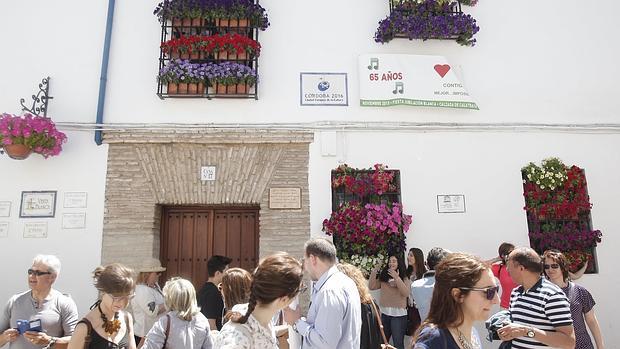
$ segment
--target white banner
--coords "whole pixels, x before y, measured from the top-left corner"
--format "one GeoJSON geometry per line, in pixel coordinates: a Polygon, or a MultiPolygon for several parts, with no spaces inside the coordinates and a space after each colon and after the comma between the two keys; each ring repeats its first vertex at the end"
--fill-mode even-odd
{"type": "Polygon", "coordinates": [[[479,109],[452,67],[443,56],[410,55],[394,54],[364,54],[359,57],[360,91],[360,106],[384,106],[403,105],[474,109],[479,109]]]}

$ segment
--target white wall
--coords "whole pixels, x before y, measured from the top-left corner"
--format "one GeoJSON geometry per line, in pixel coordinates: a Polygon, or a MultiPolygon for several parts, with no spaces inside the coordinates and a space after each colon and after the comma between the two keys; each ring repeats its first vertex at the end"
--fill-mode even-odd
{"type": "MultiPolygon", "coordinates": [[[[387,0],[261,1],[273,25],[258,36],[263,48],[260,63],[260,100],[159,100],[155,95],[160,26],[152,12],[158,0],[144,1],[117,1],[104,121],[111,123],[307,122],[322,120],[457,122],[619,123],[620,99],[616,98],[620,67],[614,62],[618,55],[620,27],[615,22],[615,2],[604,0],[591,7],[579,1],[530,3],[481,0],[477,8],[464,8],[476,18],[481,28],[476,48],[462,47],[452,42],[396,40],[383,46],[372,40],[378,21],[387,15],[387,0]],[[481,109],[477,111],[411,107],[367,108],[358,107],[357,55],[370,52],[443,55],[461,67],[467,87],[481,109]],[[349,72],[349,107],[299,107],[299,72],[304,71],[349,72]]],[[[346,163],[363,168],[379,161],[401,170],[404,208],[415,216],[408,241],[426,251],[436,245],[492,257],[500,241],[527,242],[519,169],[528,162],[553,155],[587,170],[594,226],[604,232],[603,242],[598,249],[601,273],[580,280],[595,296],[602,328],[609,344],[620,341],[612,316],[620,310],[608,285],[619,277],[613,266],[612,246],[617,245],[615,211],[618,194],[619,135],[547,133],[460,133],[450,132],[412,133],[362,132],[346,134],[346,163]],[[436,194],[465,193],[467,206],[466,214],[436,214],[436,194]]],[[[69,141],[60,157],[44,160],[35,156],[23,162],[0,157],[0,201],[13,201],[10,237],[0,240],[1,303],[12,294],[25,289],[25,270],[36,252],[57,253],[65,264],[57,288],[74,295],[82,313],[95,295],[88,274],[99,263],[107,148],[94,146],[91,133],[68,132],[69,141]],[[49,219],[49,238],[45,240],[19,239],[25,220],[16,218],[21,190],[54,189],[62,196],[67,191],[88,191],[87,230],[73,233],[59,229],[62,207],[58,207],[57,218],[49,219]]],[[[19,112],[18,98],[30,98],[42,76],[52,76],[49,115],[57,122],[94,122],[107,2],[21,0],[0,3],[0,21],[5,29],[0,44],[0,111],[19,112]]],[[[319,140],[311,148],[310,181],[312,230],[316,233],[330,209],[329,170],[338,166],[337,158],[321,156],[319,140]]]]}
{"type": "MultiPolygon", "coordinates": [[[[426,253],[434,246],[472,253],[486,259],[496,256],[499,243],[506,241],[519,245],[529,246],[520,169],[531,161],[539,163],[541,159],[552,156],[560,157],[567,165],[576,165],[585,169],[592,208],[593,227],[602,231],[604,240],[597,248],[600,273],[593,275],[586,275],[577,282],[589,289],[598,305],[595,309],[607,344],[620,342],[619,328],[614,319],[620,308],[609,285],[620,277],[615,265],[615,248],[620,242],[617,232],[620,228],[620,223],[615,219],[620,188],[618,176],[620,169],[620,135],[581,135],[557,133],[480,133],[470,132],[418,133],[396,133],[358,132],[345,134],[346,152],[341,159],[351,166],[361,168],[380,162],[401,171],[402,199],[405,212],[413,215],[413,222],[407,237],[408,247],[419,247],[426,253]],[[436,194],[465,194],[466,214],[437,214],[436,194]]],[[[310,178],[311,229],[313,234],[321,235],[322,221],[329,217],[331,206],[330,170],[339,165],[338,157],[321,157],[321,136],[311,145],[310,178]]]]}
{"type": "Polygon", "coordinates": [[[92,283],[91,273],[101,260],[101,236],[103,217],[107,146],[96,147],[90,134],[84,133],[68,132],[68,142],[60,156],[46,159],[35,153],[26,160],[12,160],[5,156],[0,156],[0,201],[11,201],[11,217],[1,217],[0,222],[9,222],[9,233],[7,238],[0,238],[0,272],[3,281],[0,285],[0,304],[4,305],[10,296],[28,290],[27,271],[35,254],[52,254],[58,256],[62,264],[61,273],[54,287],[62,292],[71,294],[78,306],[80,313],[84,314],[88,308],[96,299],[96,293],[92,283]],[[21,191],[39,191],[42,190],[57,190],[56,212],[54,218],[19,218],[21,191]],[[63,201],[65,192],[87,192],[87,209],[70,208],[64,208],[63,201]],[[48,227],[47,238],[23,238],[24,225],[30,222],[47,222],[48,227]],[[62,229],[62,214],[71,213],[86,213],[85,229],[62,229]]]}

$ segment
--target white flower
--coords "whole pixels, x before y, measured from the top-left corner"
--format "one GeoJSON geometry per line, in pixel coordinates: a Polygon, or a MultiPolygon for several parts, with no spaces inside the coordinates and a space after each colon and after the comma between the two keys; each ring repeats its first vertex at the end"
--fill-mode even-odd
{"type": "Polygon", "coordinates": [[[529,174],[528,173],[527,177],[530,181],[532,178],[533,177],[529,174]]]}
{"type": "Polygon", "coordinates": [[[540,181],[536,181],[536,184],[539,185],[540,185],[540,181]]]}
{"type": "Polygon", "coordinates": [[[552,187],[549,188],[552,190],[554,190],[556,188],[552,186],[552,187]]]}
{"type": "Polygon", "coordinates": [[[545,189],[545,186],[543,185],[540,186],[541,189],[545,189]]]}

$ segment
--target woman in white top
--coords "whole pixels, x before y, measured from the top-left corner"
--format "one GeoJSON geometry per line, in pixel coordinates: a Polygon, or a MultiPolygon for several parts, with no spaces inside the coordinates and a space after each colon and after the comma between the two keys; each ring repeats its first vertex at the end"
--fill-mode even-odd
{"type": "Polygon", "coordinates": [[[216,339],[215,344],[215,349],[278,349],[278,344],[271,320],[277,312],[288,306],[295,297],[301,290],[302,284],[303,270],[300,262],[286,253],[280,252],[265,258],[254,271],[249,303],[246,311],[241,309],[244,305],[239,305],[232,309],[236,311],[231,316],[231,320],[224,325],[216,339]]]}
{"type": "Polygon", "coordinates": [[[134,330],[137,347],[140,348],[144,341],[143,337],[147,334],[160,315],[165,312],[164,297],[162,292],[158,284],[159,275],[167,269],[162,267],[158,259],[153,258],[146,261],[139,270],[140,272],[137,279],[135,292],[135,296],[131,302],[131,306],[134,318],[134,330]]]}
{"type": "Polygon", "coordinates": [[[201,312],[197,305],[196,296],[196,292],[191,282],[181,278],[174,278],[166,282],[163,290],[165,302],[165,305],[169,312],[162,316],[157,321],[146,335],[143,348],[148,349],[209,349],[213,348],[213,340],[210,333],[210,329],[208,320],[201,312]]]}

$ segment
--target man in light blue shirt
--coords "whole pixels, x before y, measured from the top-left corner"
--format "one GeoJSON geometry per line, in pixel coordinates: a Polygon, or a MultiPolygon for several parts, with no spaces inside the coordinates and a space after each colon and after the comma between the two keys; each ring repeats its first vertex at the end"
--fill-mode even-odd
{"type": "Polygon", "coordinates": [[[330,241],[322,238],[314,238],[305,243],[305,251],[304,268],[315,283],[312,290],[311,304],[306,318],[301,317],[299,307],[294,311],[287,308],[285,312],[285,320],[302,336],[302,349],[360,349],[361,319],[361,310],[360,297],[355,283],[348,277],[336,268],[336,249],[330,241]]]}
{"type": "Polygon", "coordinates": [[[435,268],[450,252],[439,247],[435,247],[428,252],[426,263],[429,270],[425,273],[424,273],[422,278],[414,281],[411,285],[410,298],[414,300],[422,321],[426,319],[430,310],[430,306],[435,282],[435,268]]]}

